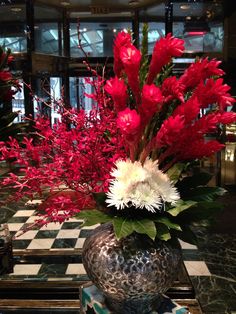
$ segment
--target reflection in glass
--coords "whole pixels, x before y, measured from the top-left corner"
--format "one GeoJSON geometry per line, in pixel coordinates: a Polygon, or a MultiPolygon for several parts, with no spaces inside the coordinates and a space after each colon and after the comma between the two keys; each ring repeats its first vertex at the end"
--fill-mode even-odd
{"type": "MultiPolygon", "coordinates": [[[[152,22],[148,23],[148,25],[149,30],[148,31],[148,53],[151,54],[153,50],[155,42],[162,37],[166,36],[165,35],[165,24],[161,22],[152,22]]],[[[140,23],[139,29],[140,39],[140,44],[142,41],[142,31],[144,23],[140,23]]]]}
{"type": "Polygon", "coordinates": [[[0,14],[0,45],[6,48],[10,48],[12,52],[26,52],[26,38],[27,34],[26,27],[26,22],[25,5],[19,4],[21,5],[1,5],[0,14]]]}
{"type": "Polygon", "coordinates": [[[24,95],[24,87],[23,80],[21,79],[19,79],[19,82],[22,87],[20,91],[19,91],[15,94],[13,99],[12,100],[12,111],[15,112],[19,112],[18,116],[14,119],[14,123],[22,122],[24,118],[25,114],[25,107],[24,100],[25,102],[24,95]]]}
{"type": "Polygon", "coordinates": [[[88,83],[89,77],[70,77],[70,103],[72,107],[78,108],[82,108],[88,111],[92,109],[93,101],[92,99],[85,96],[85,92],[87,94],[92,94],[94,91],[92,85],[88,83]]]}
{"type": "MultiPolygon", "coordinates": [[[[79,31],[79,37],[81,41],[81,45],[83,49],[89,57],[105,57],[113,55],[112,51],[113,47],[113,41],[115,34],[122,30],[127,30],[132,28],[131,22],[121,22],[113,23],[109,22],[103,23],[91,23],[81,23],[79,31]]],[[[70,51],[72,57],[84,57],[83,52],[79,48],[77,23],[70,23],[70,51]]]]}
{"type": "Polygon", "coordinates": [[[39,23],[35,25],[35,50],[38,52],[42,52],[42,53],[58,55],[59,53],[59,45],[58,38],[59,40],[58,28],[58,24],[56,23],[39,23]]]}
{"type": "Polygon", "coordinates": [[[173,17],[174,21],[173,26],[173,32],[174,36],[185,39],[185,51],[189,53],[201,52],[205,53],[218,52],[222,52],[223,48],[223,10],[221,1],[217,1],[191,2],[184,1],[173,4],[173,17]]]}

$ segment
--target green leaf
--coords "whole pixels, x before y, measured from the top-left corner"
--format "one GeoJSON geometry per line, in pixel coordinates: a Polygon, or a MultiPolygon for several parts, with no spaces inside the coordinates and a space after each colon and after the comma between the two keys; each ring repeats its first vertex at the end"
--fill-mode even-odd
{"type": "Polygon", "coordinates": [[[167,228],[164,224],[160,223],[158,223],[156,224],[157,238],[158,238],[165,241],[169,240],[171,237],[168,227],[167,228]]]}
{"type": "Polygon", "coordinates": [[[112,217],[108,215],[107,214],[95,209],[90,209],[92,210],[84,210],[79,213],[75,216],[78,219],[84,219],[84,224],[83,222],[82,226],[90,226],[101,223],[105,223],[111,221],[113,217],[112,217]]]}
{"type": "Polygon", "coordinates": [[[181,232],[177,232],[175,233],[175,237],[180,239],[185,242],[195,245],[197,245],[197,238],[193,231],[187,226],[184,226],[181,232]]]}
{"type": "Polygon", "coordinates": [[[138,233],[145,234],[149,236],[152,240],[154,240],[156,236],[156,227],[154,222],[148,219],[144,219],[142,220],[134,220],[132,224],[133,224],[133,230],[137,232],[138,233]]]}
{"type": "Polygon", "coordinates": [[[106,198],[107,198],[105,193],[101,192],[102,193],[93,193],[93,196],[96,203],[99,207],[104,208],[105,206],[105,202],[106,198]]]}
{"type": "Polygon", "coordinates": [[[114,217],[112,221],[113,223],[114,231],[117,238],[118,239],[120,239],[126,237],[132,233],[134,231],[133,226],[133,221],[128,219],[124,217],[114,217]]]}
{"type": "Polygon", "coordinates": [[[165,217],[160,217],[162,218],[155,219],[155,221],[163,224],[169,229],[173,229],[181,231],[182,230],[179,224],[172,222],[169,218],[165,217]]]}
{"type": "Polygon", "coordinates": [[[180,214],[177,218],[178,219],[180,224],[185,223],[197,222],[203,220],[208,219],[213,216],[221,210],[222,210],[223,205],[218,202],[214,202],[210,201],[208,202],[204,201],[206,202],[199,202],[194,206],[181,213],[180,214]]]}
{"type": "Polygon", "coordinates": [[[180,213],[184,211],[197,204],[197,202],[193,201],[189,200],[191,201],[185,201],[181,200],[177,202],[175,207],[168,210],[168,213],[173,216],[177,216],[180,213]]]}
{"type": "Polygon", "coordinates": [[[209,187],[207,186],[203,187],[197,187],[189,192],[187,197],[194,201],[212,201],[218,196],[222,196],[226,191],[226,190],[220,187],[209,187]]]}
{"type": "Polygon", "coordinates": [[[186,166],[186,164],[180,163],[176,163],[175,165],[170,168],[167,172],[167,174],[170,179],[173,183],[176,183],[179,179],[181,174],[185,168],[186,166]]]}
{"type": "Polygon", "coordinates": [[[188,189],[193,188],[194,188],[198,186],[204,186],[211,180],[212,176],[212,175],[206,172],[201,172],[197,173],[192,176],[186,177],[178,183],[178,188],[185,190],[184,189],[190,190],[188,189]]]}

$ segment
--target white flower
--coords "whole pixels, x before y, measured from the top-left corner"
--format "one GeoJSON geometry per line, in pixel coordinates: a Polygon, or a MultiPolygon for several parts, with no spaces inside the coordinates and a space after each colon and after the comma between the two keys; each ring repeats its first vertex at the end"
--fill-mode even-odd
{"type": "Polygon", "coordinates": [[[111,173],[114,178],[110,183],[109,191],[107,194],[107,200],[108,206],[114,206],[118,209],[123,209],[127,207],[133,206],[137,208],[145,209],[152,212],[156,212],[156,210],[161,210],[163,206],[163,202],[168,202],[174,205],[180,197],[175,187],[174,188],[167,175],[162,172],[158,169],[158,162],[147,159],[143,165],[138,161],[132,162],[129,160],[124,161],[120,160],[116,162],[116,167],[111,173]]]}

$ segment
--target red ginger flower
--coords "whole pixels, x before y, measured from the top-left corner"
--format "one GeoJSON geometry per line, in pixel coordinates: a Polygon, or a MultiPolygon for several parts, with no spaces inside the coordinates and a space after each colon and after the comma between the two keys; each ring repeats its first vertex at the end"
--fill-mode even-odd
{"type": "Polygon", "coordinates": [[[176,77],[177,76],[173,76],[165,79],[162,84],[161,89],[163,96],[165,96],[165,99],[164,99],[166,103],[171,101],[175,99],[179,99],[182,102],[184,102],[184,98],[183,93],[184,87],[176,77]]]}
{"type": "Polygon", "coordinates": [[[178,115],[174,116],[176,117],[171,116],[163,122],[162,126],[161,127],[156,136],[156,144],[158,148],[171,145],[178,140],[178,136],[182,131],[184,127],[184,120],[182,116],[178,115]]]}
{"type": "Polygon", "coordinates": [[[224,145],[215,140],[210,141],[206,142],[202,139],[190,142],[181,150],[180,151],[178,155],[177,160],[181,161],[186,160],[200,159],[204,157],[208,157],[217,152],[221,150],[224,146],[224,145]]]}
{"type": "Polygon", "coordinates": [[[236,113],[234,112],[224,112],[220,114],[218,114],[219,118],[218,117],[218,122],[224,124],[230,124],[236,122],[236,113]]]}
{"type": "Polygon", "coordinates": [[[213,59],[209,61],[208,58],[204,58],[206,59],[200,59],[193,63],[186,69],[184,73],[180,78],[180,83],[184,86],[184,90],[186,90],[190,88],[194,88],[196,86],[202,81],[213,76],[221,76],[225,73],[224,72],[223,70],[218,68],[221,62],[214,59],[213,59]]]}
{"type": "Polygon", "coordinates": [[[8,81],[12,79],[12,74],[10,72],[6,71],[0,71],[0,80],[4,81],[8,81]]]}
{"type": "Polygon", "coordinates": [[[198,97],[190,97],[184,104],[184,102],[175,109],[172,115],[174,116],[172,117],[178,116],[176,115],[183,116],[184,118],[184,124],[186,125],[190,123],[195,119],[196,119],[199,113],[200,109],[200,104],[197,98],[198,97]]]}
{"type": "Polygon", "coordinates": [[[153,115],[161,110],[162,103],[163,101],[163,97],[160,88],[156,87],[153,83],[152,85],[144,85],[142,91],[142,96],[141,105],[139,108],[139,112],[141,113],[142,119],[144,122],[148,122],[152,117],[153,115]]]}
{"type": "Polygon", "coordinates": [[[118,112],[125,109],[128,95],[127,94],[127,87],[123,80],[119,80],[118,77],[114,77],[116,78],[112,78],[106,82],[106,84],[104,88],[107,93],[110,94],[114,103],[114,105],[116,112],[118,112]]]}
{"type": "Polygon", "coordinates": [[[139,94],[140,90],[139,85],[139,73],[141,58],[141,53],[134,45],[130,44],[129,46],[125,47],[121,47],[120,52],[120,58],[123,64],[125,72],[128,78],[128,83],[132,90],[134,94],[137,104],[139,101],[139,94]]]}
{"type": "Polygon", "coordinates": [[[147,79],[147,84],[151,84],[155,78],[157,74],[161,71],[162,67],[170,62],[172,57],[177,57],[181,56],[184,50],[184,40],[176,38],[175,38],[169,34],[166,37],[162,38],[158,41],[156,43],[153,50],[152,59],[150,64],[149,71],[147,79]]]}
{"type": "Polygon", "coordinates": [[[138,133],[140,129],[140,117],[136,110],[132,110],[128,108],[126,108],[126,109],[118,113],[117,124],[123,134],[126,135],[130,136],[134,135],[138,133]]]}
{"type": "Polygon", "coordinates": [[[114,41],[113,51],[114,57],[114,71],[117,77],[120,77],[123,69],[124,69],[123,63],[121,62],[120,55],[120,51],[121,47],[125,47],[131,44],[131,35],[123,31],[121,32],[119,32],[114,41]]]}
{"type": "Polygon", "coordinates": [[[156,85],[152,84],[150,85],[144,85],[142,91],[142,103],[146,103],[146,104],[151,106],[162,103],[163,99],[162,94],[160,88],[156,87],[156,85]]]}
{"type": "Polygon", "coordinates": [[[235,101],[235,99],[227,92],[231,89],[230,88],[227,84],[223,84],[223,79],[221,78],[215,80],[211,78],[207,80],[205,84],[202,82],[198,85],[194,93],[195,96],[198,97],[199,101],[201,104],[201,108],[205,108],[209,106],[211,104],[217,103],[219,106],[219,108],[222,112],[228,106],[232,105],[235,101]]]}

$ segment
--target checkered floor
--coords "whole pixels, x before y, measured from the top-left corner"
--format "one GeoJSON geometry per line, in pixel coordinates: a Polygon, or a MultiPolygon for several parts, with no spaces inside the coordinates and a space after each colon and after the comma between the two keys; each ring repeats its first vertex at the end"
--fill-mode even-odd
{"type": "MultiPolygon", "coordinates": [[[[83,266],[80,253],[86,238],[96,226],[81,228],[82,221],[73,218],[61,224],[57,223],[51,223],[38,229],[38,227],[34,227],[28,231],[23,233],[29,226],[33,224],[38,217],[35,214],[34,204],[28,204],[24,210],[18,210],[8,222],[8,226],[11,233],[14,237],[13,243],[14,255],[18,257],[13,273],[8,275],[8,279],[13,279],[20,278],[24,280],[28,280],[32,279],[53,281],[54,280],[87,280],[86,272],[83,266]],[[25,252],[29,258],[30,253],[36,257],[33,259],[22,258],[25,252]],[[44,250],[44,257],[39,255],[44,250]],[[57,256],[54,255],[57,251],[57,256]],[[47,253],[45,256],[45,250],[47,253]]],[[[211,275],[205,263],[198,254],[197,247],[181,241],[181,245],[183,250],[184,263],[190,276],[209,276],[211,275]]],[[[5,275],[0,279],[6,279],[5,275]]]]}

